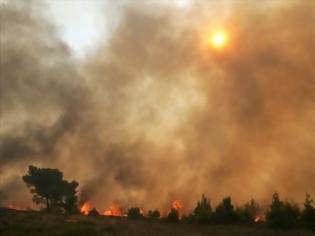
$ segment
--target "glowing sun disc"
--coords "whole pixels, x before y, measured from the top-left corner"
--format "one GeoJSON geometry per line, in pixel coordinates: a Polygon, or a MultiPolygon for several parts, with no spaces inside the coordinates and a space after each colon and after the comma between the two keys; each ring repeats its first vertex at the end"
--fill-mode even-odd
{"type": "Polygon", "coordinates": [[[227,40],[227,34],[223,31],[216,31],[206,35],[209,35],[207,36],[206,36],[205,41],[206,45],[210,46],[216,49],[220,49],[226,46],[227,40]]]}
{"type": "Polygon", "coordinates": [[[217,48],[221,48],[225,46],[226,44],[227,37],[225,33],[221,31],[214,33],[211,38],[211,43],[213,47],[217,48]]]}

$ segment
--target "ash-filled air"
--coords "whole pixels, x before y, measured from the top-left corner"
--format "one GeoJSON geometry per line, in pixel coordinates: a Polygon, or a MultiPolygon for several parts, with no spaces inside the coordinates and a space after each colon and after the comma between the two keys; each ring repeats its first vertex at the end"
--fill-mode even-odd
{"type": "Polygon", "coordinates": [[[107,39],[96,43],[83,59],[76,59],[67,44],[59,37],[57,28],[45,14],[45,6],[32,1],[3,3],[0,8],[0,46],[1,50],[0,77],[1,88],[0,98],[1,112],[0,143],[0,205],[12,204],[27,205],[31,203],[31,196],[21,178],[30,164],[42,167],[60,168],[67,179],[76,179],[80,184],[81,201],[90,201],[99,208],[105,208],[114,202],[124,206],[138,206],[149,209],[166,207],[175,199],[180,200],[187,209],[192,207],[203,192],[214,202],[230,194],[236,203],[240,204],[252,197],[260,201],[269,201],[273,192],[278,191],[283,197],[297,201],[303,200],[306,192],[315,194],[315,7],[314,1],[281,1],[256,4],[230,1],[227,10],[220,16],[222,6],[216,6],[215,2],[197,1],[182,10],[168,4],[143,4],[132,1],[124,6],[123,12],[115,28],[107,39]],[[206,33],[217,27],[224,28],[229,37],[225,47],[218,50],[203,44],[206,33]]]}

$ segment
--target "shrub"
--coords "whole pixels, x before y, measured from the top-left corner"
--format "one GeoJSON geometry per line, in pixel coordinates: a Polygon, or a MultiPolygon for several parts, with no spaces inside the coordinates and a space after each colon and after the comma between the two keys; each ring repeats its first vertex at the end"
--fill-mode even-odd
{"type": "Polygon", "coordinates": [[[175,208],[171,208],[171,210],[168,214],[165,219],[167,222],[172,222],[174,223],[179,221],[179,213],[175,208]]]}
{"type": "Polygon", "coordinates": [[[185,223],[192,224],[196,222],[197,222],[196,218],[194,214],[190,214],[186,215],[183,215],[181,219],[181,221],[185,223]]]}
{"type": "Polygon", "coordinates": [[[160,212],[157,210],[152,210],[154,211],[150,210],[148,213],[148,219],[153,220],[158,220],[160,217],[160,212]]]}
{"type": "Polygon", "coordinates": [[[139,208],[137,207],[133,208],[130,208],[127,213],[128,218],[131,219],[138,219],[143,218],[143,215],[141,213],[139,208]]]}
{"type": "Polygon", "coordinates": [[[89,216],[99,216],[100,215],[96,208],[94,208],[89,212],[89,216]]]}

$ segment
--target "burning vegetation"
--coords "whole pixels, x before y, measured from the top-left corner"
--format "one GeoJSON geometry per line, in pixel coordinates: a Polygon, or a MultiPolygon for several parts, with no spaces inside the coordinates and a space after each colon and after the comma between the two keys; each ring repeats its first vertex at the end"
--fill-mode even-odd
{"type": "Polygon", "coordinates": [[[119,205],[116,205],[114,204],[110,206],[108,210],[105,210],[103,214],[106,216],[117,216],[121,217],[122,216],[127,216],[124,214],[122,214],[122,211],[119,205]]]}
{"type": "Polygon", "coordinates": [[[176,200],[177,201],[173,201],[172,204],[172,208],[176,209],[174,210],[179,210],[183,208],[183,206],[181,202],[176,200]]]}
{"type": "MultiPolygon", "coordinates": [[[[33,201],[42,206],[46,206],[45,210],[46,212],[75,214],[80,213],[85,216],[94,217],[98,216],[119,218],[126,217],[129,219],[138,219],[159,220],[163,222],[177,222],[201,224],[249,224],[249,225],[267,222],[271,227],[286,229],[298,226],[304,226],[308,228],[315,228],[315,206],[314,201],[310,195],[306,196],[304,207],[301,211],[298,205],[287,201],[282,201],[277,193],[273,195],[271,205],[267,208],[263,209],[256,201],[252,199],[242,207],[235,206],[230,197],[224,198],[214,209],[206,195],[202,194],[201,198],[197,203],[194,209],[184,209],[184,204],[179,200],[175,200],[170,203],[170,209],[166,209],[167,214],[161,214],[159,210],[148,210],[137,207],[123,208],[117,202],[110,205],[107,209],[102,211],[94,206],[92,201],[86,201],[78,208],[77,188],[78,183],[74,181],[70,182],[66,180],[62,179],[62,172],[56,169],[42,168],[38,168],[30,165],[28,174],[22,177],[33,195],[33,201]]],[[[7,208],[17,210],[23,209],[10,204],[7,208]]]]}
{"type": "MultiPolygon", "coordinates": [[[[114,216],[119,217],[126,216],[126,214],[123,214],[121,209],[119,205],[116,204],[112,204],[109,208],[103,211],[102,215],[107,216],[114,216]]],[[[89,214],[92,210],[96,210],[98,213],[101,212],[101,211],[96,208],[93,208],[91,203],[89,202],[84,202],[81,207],[80,210],[81,213],[85,215],[89,215],[89,214]]]]}
{"type": "Polygon", "coordinates": [[[85,215],[88,215],[89,213],[92,209],[91,203],[90,202],[86,202],[81,206],[80,211],[81,213],[85,215]]]}
{"type": "Polygon", "coordinates": [[[263,203],[277,188],[284,198],[302,199],[306,191],[314,195],[315,97],[314,54],[314,1],[279,1],[257,4],[231,4],[227,15],[218,21],[222,27],[212,26],[217,7],[197,4],[189,10],[181,12],[165,6],[154,7],[132,1],[122,7],[121,17],[107,41],[91,46],[91,51],[78,61],[69,47],[58,35],[58,31],[36,1],[11,1],[0,3],[1,90],[0,95],[0,203],[10,209],[21,210],[25,208],[7,204],[11,202],[31,202],[23,181],[27,185],[38,208],[49,213],[108,217],[157,220],[169,222],[185,222],[197,224],[252,224],[265,222],[272,227],[288,228],[301,226],[314,229],[315,215],[314,201],[308,194],[303,207],[280,198],[278,194],[273,195],[271,204],[259,205],[254,199],[242,206],[251,196],[263,203]],[[28,163],[55,168],[64,168],[65,176],[60,170],[30,166],[26,175],[20,178],[28,163]],[[234,196],[221,199],[230,192],[234,196]],[[221,29],[208,35],[214,28],[221,29]]]}

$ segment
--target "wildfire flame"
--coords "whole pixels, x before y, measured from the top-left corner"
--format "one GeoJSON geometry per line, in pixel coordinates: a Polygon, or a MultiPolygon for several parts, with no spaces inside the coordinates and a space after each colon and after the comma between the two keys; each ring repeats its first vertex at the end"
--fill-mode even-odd
{"type": "Polygon", "coordinates": [[[28,207],[21,207],[11,204],[7,205],[6,207],[13,210],[21,210],[19,211],[24,210],[28,209],[26,208],[28,207]]]}
{"type": "Polygon", "coordinates": [[[255,223],[258,223],[263,221],[262,217],[260,216],[256,216],[254,220],[255,223]]]}
{"type": "Polygon", "coordinates": [[[80,210],[80,212],[84,214],[84,215],[88,215],[90,211],[92,208],[91,203],[89,202],[85,202],[82,206],[80,210]]]}
{"type": "Polygon", "coordinates": [[[182,203],[176,200],[177,201],[173,201],[172,204],[172,208],[175,208],[173,209],[178,210],[182,208],[183,207],[182,203]]]}
{"type": "Polygon", "coordinates": [[[103,213],[105,216],[123,216],[122,213],[122,212],[119,206],[117,205],[111,205],[108,210],[104,210],[106,211],[103,213]]]}

